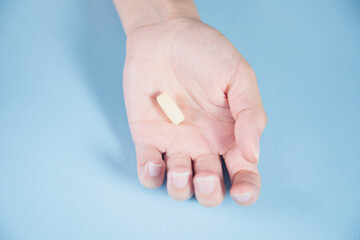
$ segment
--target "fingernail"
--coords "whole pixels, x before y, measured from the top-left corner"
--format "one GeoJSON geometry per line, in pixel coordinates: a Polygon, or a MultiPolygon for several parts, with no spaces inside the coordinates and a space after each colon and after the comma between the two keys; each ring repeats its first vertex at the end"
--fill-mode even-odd
{"type": "Polygon", "coordinates": [[[184,188],[187,184],[189,181],[190,172],[184,172],[180,173],[176,172],[173,172],[172,175],[172,181],[175,187],[179,189],[184,188]]]}
{"type": "Polygon", "coordinates": [[[256,163],[260,162],[259,161],[259,153],[257,150],[254,155],[256,159],[256,163]]]}
{"type": "Polygon", "coordinates": [[[152,162],[148,163],[148,172],[151,177],[156,177],[160,176],[162,169],[162,164],[160,164],[150,163],[152,162]]]}
{"type": "Polygon", "coordinates": [[[254,154],[256,161],[257,164],[259,162],[260,146],[260,138],[258,137],[255,144],[255,152],[254,154]]]}
{"type": "Polygon", "coordinates": [[[214,191],[216,187],[216,180],[214,176],[209,176],[207,177],[197,178],[196,183],[200,192],[205,195],[209,195],[214,192],[214,191]]]}
{"type": "Polygon", "coordinates": [[[245,203],[247,202],[253,197],[251,192],[245,192],[245,193],[233,195],[232,197],[238,202],[241,203],[245,203]]]}

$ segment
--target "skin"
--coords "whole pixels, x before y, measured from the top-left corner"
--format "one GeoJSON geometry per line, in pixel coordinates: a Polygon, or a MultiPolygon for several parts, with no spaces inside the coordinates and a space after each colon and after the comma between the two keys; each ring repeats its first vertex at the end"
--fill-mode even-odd
{"type": "Polygon", "coordinates": [[[230,194],[236,203],[245,206],[253,204],[259,198],[261,183],[257,166],[259,154],[259,139],[267,121],[259,93],[254,71],[228,39],[215,29],[203,23],[199,18],[192,2],[188,1],[181,2],[182,6],[175,7],[178,1],[172,2],[172,8],[165,4],[170,10],[163,10],[162,6],[151,5],[147,10],[143,10],[145,2],[121,0],[115,2],[127,35],[127,52],[123,80],[125,101],[130,128],[136,151],[139,181],[147,188],[158,188],[163,182],[165,172],[167,172],[167,188],[170,197],[177,200],[187,200],[195,193],[197,199],[203,206],[212,207],[219,205],[224,200],[225,190],[220,155],[224,158],[232,183],[230,194]],[[168,93],[176,102],[185,116],[185,121],[177,125],[171,123],[156,102],[156,97],[163,92],[168,93]],[[133,9],[141,9],[144,13],[140,19],[129,13],[133,9]]]}

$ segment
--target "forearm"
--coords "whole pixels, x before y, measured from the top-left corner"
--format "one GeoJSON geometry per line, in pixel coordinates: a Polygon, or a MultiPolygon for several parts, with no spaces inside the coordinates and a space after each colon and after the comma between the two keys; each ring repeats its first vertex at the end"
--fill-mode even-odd
{"type": "Polygon", "coordinates": [[[113,0],[116,7],[118,13],[121,19],[125,32],[127,35],[136,28],[147,25],[156,23],[173,18],[180,17],[193,18],[200,19],[193,0],[113,0]]]}

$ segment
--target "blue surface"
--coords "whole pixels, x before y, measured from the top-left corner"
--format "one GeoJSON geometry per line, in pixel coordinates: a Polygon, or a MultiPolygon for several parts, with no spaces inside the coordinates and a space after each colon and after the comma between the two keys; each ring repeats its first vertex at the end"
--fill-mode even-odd
{"type": "Polygon", "coordinates": [[[237,207],[228,194],[222,205],[213,209],[202,207],[193,199],[186,202],[177,202],[167,197],[165,185],[157,190],[147,190],[137,180],[135,155],[127,123],[122,93],[121,79],[125,53],[125,36],[111,1],[91,0],[64,0],[60,1],[38,0],[0,0],[0,239],[244,239],[360,239],[360,158],[360,2],[355,0],[253,1],[196,1],[203,20],[223,32],[245,56],[256,71],[263,100],[270,121],[263,136],[260,168],[263,183],[262,194],[257,204],[249,208],[237,207]]]}

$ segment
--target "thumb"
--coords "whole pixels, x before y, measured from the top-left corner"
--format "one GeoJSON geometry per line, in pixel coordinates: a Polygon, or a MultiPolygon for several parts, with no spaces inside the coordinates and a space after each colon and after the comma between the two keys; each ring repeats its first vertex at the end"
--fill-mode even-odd
{"type": "Polygon", "coordinates": [[[263,107],[257,83],[255,74],[251,67],[247,64],[242,67],[238,67],[237,71],[233,79],[229,82],[227,94],[230,110],[235,121],[235,125],[234,132],[237,144],[239,146],[241,153],[246,160],[253,163],[257,163],[259,159],[260,145],[260,137],[267,123],[267,117],[263,107]]]}

